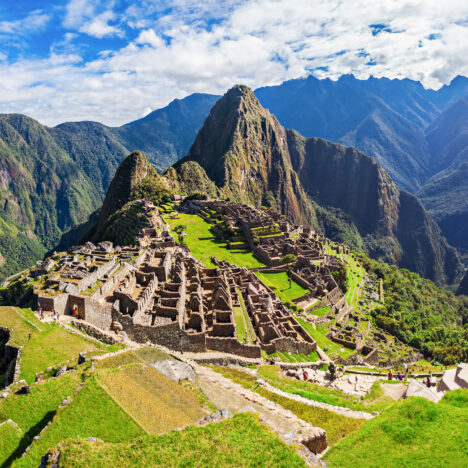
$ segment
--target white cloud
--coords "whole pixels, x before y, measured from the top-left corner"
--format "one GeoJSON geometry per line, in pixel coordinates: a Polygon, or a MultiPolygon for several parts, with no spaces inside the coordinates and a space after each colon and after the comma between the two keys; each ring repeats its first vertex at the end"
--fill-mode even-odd
{"type": "Polygon", "coordinates": [[[370,75],[421,80],[426,87],[437,87],[448,82],[457,74],[468,75],[468,13],[465,0],[453,0],[443,3],[438,0],[390,0],[345,2],[337,0],[244,0],[226,2],[193,0],[154,1],[140,0],[117,16],[111,2],[84,0],[72,0],[68,3],[64,23],[68,28],[98,37],[119,33],[124,24],[137,29],[138,37],[118,51],[102,51],[97,59],[84,63],[75,55],[61,57],[57,55],[41,60],[23,60],[10,64],[0,64],[0,71],[6,80],[0,83],[0,101],[3,111],[28,113],[43,122],[55,124],[65,120],[93,119],[109,124],[121,124],[140,117],[143,109],[161,107],[174,98],[197,92],[223,93],[235,83],[244,83],[252,87],[274,84],[312,72],[318,76],[335,79],[346,72],[364,78],[370,75]],[[378,27],[369,27],[378,24],[384,25],[378,33],[378,27]]]}
{"type": "Polygon", "coordinates": [[[118,27],[110,25],[109,22],[115,18],[114,12],[110,11],[106,11],[96,16],[92,21],[87,22],[80,27],[79,30],[81,32],[97,38],[102,38],[107,36],[122,35],[122,31],[118,27]]]}
{"type": "Polygon", "coordinates": [[[25,17],[21,19],[12,21],[0,21],[0,33],[6,34],[25,35],[43,29],[46,25],[50,18],[48,14],[43,13],[41,10],[36,10],[31,12],[25,17]]]}

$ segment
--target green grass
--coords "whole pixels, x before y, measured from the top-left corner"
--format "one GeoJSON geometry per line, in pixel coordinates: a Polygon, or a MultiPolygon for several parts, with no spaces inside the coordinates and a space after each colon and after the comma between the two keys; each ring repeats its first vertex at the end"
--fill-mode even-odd
{"type": "Polygon", "coordinates": [[[388,468],[453,467],[461,467],[468,466],[468,420],[467,416],[468,400],[468,390],[465,389],[447,393],[438,404],[422,398],[414,397],[398,402],[391,408],[380,416],[363,424],[360,430],[339,443],[326,454],[325,459],[328,466],[343,468],[352,467],[369,468],[384,467],[388,468]]]}
{"type": "Polygon", "coordinates": [[[295,299],[308,293],[309,291],[305,289],[295,282],[291,280],[291,288],[289,285],[289,278],[287,272],[271,273],[256,272],[257,276],[269,287],[274,291],[277,296],[281,299],[283,303],[291,303],[295,299]]]}
{"type": "Polygon", "coordinates": [[[143,430],[116,404],[94,378],[90,378],[85,384],[80,393],[75,396],[71,405],[64,408],[58,412],[52,424],[43,434],[42,439],[34,442],[28,455],[16,461],[13,466],[18,467],[35,467],[39,466],[41,458],[47,451],[63,440],[70,438],[91,437],[96,437],[109,442],[119,442],[131,440],[140,435],[145,434],[143,430]]]}
{"type": "Polygon", "coordinates": [[[235,306],[237,307],[233,307],[233,311],[238,341],[242,342],[242,343],[246,341],[247,337],[244,320],[244,316],[242,308],[239,306],[235,306]]]}
{"type": "Polygon", "coordinates": [[[295,452],[294,448],[285,444],[267,427],[259,423],[258,415],[243,413],[216,424],[211,424],[205,427],[189,427],[181,431],[174,431],[160,437],[152,436],[143,437],[129,443],[121,444],[90,443],[86,441],[67,443],[61,452],[60,465],[72,468],[80,468],[84,466],[91,468],[100,468],[104,466],[116,466],[127,467],[131,466],[198,467],[292,467],[306,467],[305,463],[295,452]]]}
{"type": "Polygon", "coordinates": [[[329,332],[326,328],[318,324],[315,330],[313,325],[301,318],[296,318],[297,320],[309,334],[317,343],[317,344],[321,349],[328,348],[326,354],[332,358],[335,356],[340,356],[344,358],[351,356],[355,351],[344,347],[341,345],[332,341],[325,336],[329,332]]]}
{"type": "Polygon", "coordinates": [[[165,215],[164,220],[169,224],[172,229],[179,225],[186,225],[185,233],[187,234],[184,240],[188,247],[192,255],[198,259],[207,267],[213,268],[215,266],[211,260],[212,255],[220,260],[225,260],[233,264],[250,268],[261,267],[265,265],[258,261],[251,252],[237,250],[227,249],[225,243],[214,238],[213,234],[210,230],[211,225],[198,215],[193,215],[180,213],[180,218],[174,220],[165,215]]]}
{"type": "Polygon", "coordinates": [[[37,333],[39,331],[27,321],[28,320],[33,323],[42,330],[43,324],[36,319],[33,314],[14,307],[0,307],[0,326],[8,328],[11,335],[9,344],[19,347],[25,345],[28,341],[29,334],[37,333]],[[26,321],[23,317],[27,318],[26,321]]]}
{"type": "Polygon", "coordinates": [[[6,463],[12,453],[16,450],[19,445],[23,435],[22,431],[18,429],[15,425],[8,421],[4,422],[5,423],[0,423],[0,466],[6,465],[6,463]]]}
{"type": "Polygon", "coordinates": [[[150,434],[160,434],[172,429],[194,423],[208,413],[200,405],[199,398],[187,387],[179,385],[145,364],[134,364],[113,371],[101,373],[98,378],[99,382],[119,405],[150,434]]]}
{"type": "Polygon", "coordinates": [[[35,373],[45,370],[46,368],[74,358],[78,358],[79,353],[85,351],[94,351],[103,348],[95,342],[84,338],[78,335],[71,333],[55,324],[47,324],[43,332],[34,334],[24,347],[21,354],[21,368],[20,379],[24,379],[29,383],[33,383],[35,378],[35,373]]]}
{"type": "Polygon", "coordinates": [[[319,360],[320,358],[317,352],[315,351],[308,355],[300,354],[288,353],[280,352],[276,352],[269,355],[271,357],[276,357],[280,358],[284,362],[314,362],[319,360]]]}
{"type": "Polygon", "coordinates": [[[363,411],[367,412],[378,411],[380,412],[392,405],[394,402],[391,398],[384,395],[379,383],[375,383],[371,390],[363,399],[346,393],[340,390],[329,388],[309,382],[301,381],[289,378],[282,375],[278,366],[263,366],[259,368],[259,374],[273,386],[281,390],[289,393],[296,394],[308,399],[329,404],[331,405],[345,407],[357,411],[363,411]]]}
{"type": "Polygon", "coordinates": [[[50,380],[41,384],[30,386],[30,395],[20,394],[12,394],[8,398],[0,400],[0,423],[9,419],[13,420],[22,429],[21,438],[11,438],[11,430],[2,429],[8,431],[8,446],[5,445],[1,446],[2,437],[0,432],[0,459],[4,462],[8,459],[12,460],[20,455],[33,439],[52,418],[63,399],[71,395],[80,383],[81,378],[81,373],[72,373],[60,378],[50,380]]]}
{"type": "Polygon", "coordinates": [[[323,317],[331,311],[331,307],[327,306],[323,306],[319,308],[318,308],[308,311],[311,314],[315,315],[319,317],[323,317]]]}
{"type": "Polygon", "coordinates": [[[213,367],[213,369],[221,374],[246,388],[250,389],[270,400],[293,412],[297,416],[305,421],[322,428],[326,430],[328,444],[332,445],[338,442],[342,438],[355,431],[360,427],[364,420],[346,417],[325,409],[312,406],[302,403],[297,402],[288,398],[280,396],[261,387],[255,387],[256,377],[238,369],[222,367],[213,367]]]}
{"type": "MultiPolygon", "coordinates": [[[[249,344],[253,344],[256,342],[257,338],[249,316],[240,290],[237,290],[240,306],[235,308],[234,313],[235,318],[237,327],[238,321],[241,328],[241,334],[246,340],[249,344]]],[[[242,341],[240,337],[238,336],[239,341],[242,341]]]]}
{"type": "Polygon", "coordinates": [[[74,358],[78,358],[79,352],[105,350],[104,346],[70,332],[54,323],[47,323],[38,321],[30,310],[7,307],[0,307],[0,325],[11,329],[11,344],[22,347],[20,363],[20,379],[25,379],[29,384],[34,382],[36,373],[44,371],[49,367],[74,358]],[[31,323],[35,324],[39,329],[35,328],[31,323]]]}

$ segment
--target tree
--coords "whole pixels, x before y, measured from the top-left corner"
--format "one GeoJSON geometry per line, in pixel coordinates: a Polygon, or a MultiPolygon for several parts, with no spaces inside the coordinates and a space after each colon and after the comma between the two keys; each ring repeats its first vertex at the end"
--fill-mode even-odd
{"type": "Polygon", "coordinates": [[[291,278],[290,273],[291,275],[291,270],[292,266],[297,260],[297,256],[293,254],[287,254],[281,258],[280,263],[280,264],[287,265],[288,269],[288,274],[289,286],[290,290],[292,286],[291,278]]]}

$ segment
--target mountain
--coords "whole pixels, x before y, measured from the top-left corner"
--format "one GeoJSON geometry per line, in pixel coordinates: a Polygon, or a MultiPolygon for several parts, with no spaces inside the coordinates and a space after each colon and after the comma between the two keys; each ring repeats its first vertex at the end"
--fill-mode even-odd
{"type": "Polygon", "coordinates": [[[224,195],[235,201],[240,201],[258,206],[263,205],[271,206],[280,212],[288,214],[295,223],[311,224],[314,218],[314,213],[298,178],[292,167],[286,143],[287,138],[286,131],[270,113],[261,107],[257,99],[250,89],[244,86],[236,86],[215,104],[193,144],[187,156],[173,166],[176,170],[188,161],[195,161],[205,170],[207,175],[221,190],[224,195]]]}
{"type": "Polygon", "coordinates": [[[468,95],[454,104],[444,111],[428,130],[427,138],[431,148],[432,166],[435,173],[420,190],[417,194],[443,231],[450,243],[460,249],[464,257],[468,260],[468,122],[468,95]]]}
{"type": "Polygon", "coordinates": [[[182,99],[175,99],[166,107],[154,111],[143,118],[112,130],[127,149],[132,151],[137,150],[143,152],[154,166],[160,170],[165,169],[186,154],[210,110],[220,96],[196,93],[182,99]]]}
{"type": "Polygon", "coordinates": [[[277,116],[282,125],[297,130],[306,137],[319,137],[353,146],[375,158],[391,176],[399,187],[415,193],[431,175],[429,145],[425,137],[425,130],[449,104],[468,93],[468,78],[458,77],[438,91],[426,89],[418,82],[406,79],[402,80],[370,77],[366,80],[359,80],[350,75],[344,75],[335,81],[328,79],[320,80],[312,76],[285,82],[281,85],[259,88],[255,92],[260,102],[277,116]]]}
{"type": "Polygon", "coordinates": [[[330,217],[338,217],[336,224],[344,220],[359,237],[358,241],[370,255],[413,270],[440,283],[453,283],[460,279],[462,269],[455,250],[448,246],[439,229],[415,196],[400,190],[377,162],[359,151],[319,138],[305,138],[296,131],[284,129],[272,114],[263,108],[251,90],[244,86],[236,86],[227,92],[212,109],[186,157],[173,166],[178,173],[182,165],[189,161],[197,162],[225,196],[236,202],[270,206],[297,222],[315,225],[321,220],[328,237],[336,238],[336,233],[327,231],[330,217]]]}
{"type": "Polygon", "coordinates": [[[11,274],[41,258],[44,253],[60,244],[62,248],[82,235],[88,228],[87,224],[61,238],[71,228],[87,221],[88,217],[101,206],[105,194],[120,162],[133,150],[144,149],[156,167],[165,168],[186,154],[217,96],[195,94],[181,100],[175,100],[165,108],[154,111],[144,118],[120,127],[112,128],[96,122],[69,122],[50,128],[26,116],[18,114],[0,114],[0,254],[6,261],[0,264],[0,278],[11,274]]]}

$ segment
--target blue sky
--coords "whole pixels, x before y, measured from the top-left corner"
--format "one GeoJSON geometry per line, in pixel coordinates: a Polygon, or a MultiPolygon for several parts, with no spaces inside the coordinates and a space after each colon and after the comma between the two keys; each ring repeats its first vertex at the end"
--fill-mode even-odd
{"type": "Polygon", "coordinates": [[[352,73],[362,79],[371,75],[420,80],[427,87],[438,88],[459,74],[468,75],[468,3],[464,0],[308,0],[235,0],[227,1],[199,0],[141,1],[119,0],[0,0],[0,113],[18,112],[27,114],[50,126],[68,120],[97,120],[110,125],[118,125],[140,117],[172,100],[196,92],[222,93],[235,83],[243,83],[253,87],[275,84],[312,73],[316,76],[336,79],[343,74],[352,73]]]}

